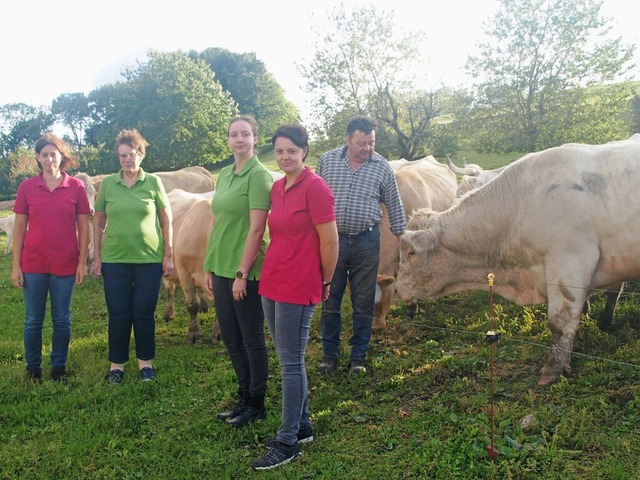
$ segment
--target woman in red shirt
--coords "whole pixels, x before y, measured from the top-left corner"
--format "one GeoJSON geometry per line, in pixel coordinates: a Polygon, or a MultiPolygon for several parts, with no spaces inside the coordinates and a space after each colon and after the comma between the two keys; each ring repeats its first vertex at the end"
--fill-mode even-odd
{"type": "Polygon", "coordinates": [[[36,143],[35,150],[40,174],[23,181],[18,188],[14,209],[16,216],[14,225],[12,279],[13,285],[23,290],[26,313],[24,333],[25,359],[27,363],[27,377],[35,381],[42,381],[42,334],[47,298],[51,299],[51,314],[53,327],[51,350],[51,376],[54,381],[64,381],[66,377],[66,365],[71,333],[70,307],[74,285],[82,283],[87,274],[86,262],[88,253],[90,204],[82,181],[65,173],[68,168],[78,166],[77,159],[71,155],[68,145],[52,133],[47,133],[36,143]]]}
{"type": "Polygon", "coordinates": [[[296,459],[301,455],[300,443],[313,441],[313,435],[307,398],[307,379],[305,365],[305,352],[315,305],[327,298],[338,255],[338,234],[335,219],[333,194],[322,178],[303,164],[308,152],[308,134],[301,125],[285,125],[278,128],[272,138],[276,162],[286,177],[274,182],[271,192],[271,210],[268,216],[268,226],[271,239],[262,269],[259,291],[261,295],[266,321],[280,361],[282,380],[282,422],[275,438],[267,439],[266,444],[269,448],[263,457],[253,462],[253,468],[257,470],[273,468],[296,459]]]}

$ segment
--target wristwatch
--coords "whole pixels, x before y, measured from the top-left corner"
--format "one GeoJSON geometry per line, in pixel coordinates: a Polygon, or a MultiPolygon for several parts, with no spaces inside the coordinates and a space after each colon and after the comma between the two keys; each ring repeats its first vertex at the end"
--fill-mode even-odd
{"type": "Polygon", "coordinates": [[[248,277],[248,273],[243,273],[243,272],[238,270],[235,275],[237,279],[247,279],[248,277]]]}
{"type": "Polygon", "coordinates": [[[323,288],[327,286],[331,285],[331,281],[325,282],[323,280],[323,288]]]}

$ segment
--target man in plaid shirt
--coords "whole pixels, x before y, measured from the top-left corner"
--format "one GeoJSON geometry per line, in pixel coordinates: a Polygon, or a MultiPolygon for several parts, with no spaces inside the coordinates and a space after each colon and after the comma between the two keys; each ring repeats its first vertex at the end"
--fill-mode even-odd
{"type": "Polygon", "coordinates": [[[318,368],[323,372],[332,372],[337,370],[340,353],[340,337],[342,325],[341,310],[342,300],[348,281],[353,311],[353,334],[349,342],[351,346],[350,367],[353,373],[366,373],[366,355],[371,337],[380,247],[380,231],[379,224],[382,217],[381,204],[387,208],[391,232],[398,238],[406,227],[406,218],[393,171],[387,160],[375,151],[375,123],[366,116],[356,116],[350,120],[346,130],[346,145],[327,152],[318,161],[316,173],[324,179],[333,192],[335,199],[335,214],[339,237],[339,254],[336,270],[330,285],[329,298],[322,304],[321,327],[324,357],[318,368]]]}

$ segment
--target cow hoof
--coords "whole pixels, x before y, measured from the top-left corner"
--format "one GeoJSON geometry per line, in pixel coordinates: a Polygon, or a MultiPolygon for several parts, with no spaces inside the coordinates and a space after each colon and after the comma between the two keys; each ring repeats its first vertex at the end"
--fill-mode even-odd
{"type": "Polygon", "coordinates": [[[558,381],[560,376],[559,374],[544,374],[539,377],[537,384],[539,386],[548,386],[558,381]]]}

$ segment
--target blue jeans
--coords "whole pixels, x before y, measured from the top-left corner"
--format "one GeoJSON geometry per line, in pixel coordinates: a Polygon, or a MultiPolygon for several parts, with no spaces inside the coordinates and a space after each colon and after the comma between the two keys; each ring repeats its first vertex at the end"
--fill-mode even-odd
{"type": "Polygon", "coordinates": [[[335,358],[340,357],[340,337],[342,325],[341,310],[342,300],[348,281],[350,288],[350,293],[353,312],[353,334],[349,341],[351,348],[350,359],[365,360],[372,332],[372,326],[375,303],[375,294],[379,261],[380,241],[380,232],[378,225],[370,231],[353,237],[339,234],[339,252],[336,269],[331,284],[329,298],[322,303],[321,330],[324,356],[335,358]]]}
{"type": "Polygon", "coordinates": [[[264,323],[264,316],[260,295],[258,294],[259,282],[247,280],[247,297],[237,302],[233,297],[232,288],[235,279],[225,278],[213,274],[213,285],[214,301],[222,338],[226,348],[237,378],[239,391],[247,392],[256,402],[256,406],[262,403],[267,390],[268,374],[268,356],[266,345],[264,323]]]}
{"type": "Polygon", "coordinates": [[[163,271],[161,263],[147,264],[103,263],[102,270],[105,297],[108,313],[108,337],[109,349],[108,360],[112,363],[123,364],[129,360],[129,349],[132,326],[134,332],[136,356],[139,360],[152,360],[155,356],[155,311],[158,300],[163,271]]]}
{"type": "Polygon", "coordinates": [[[307,376],[305,366],[305,352],[309,337],[311,322],[314,310],[314,305],[300,305],[273,301],[263,297],[262,302],[267,324],[277,352],[280,364],[282,381],[282,422],[277,433],[277,440],[288,445],[294,445],[297,441],[297,433],[299,429],[304,428],[310,425],[310,415],[308,403],[307,382],[307,376]]]}
{"type": "Polygon", "coordinates": [[[75,275],[67,276],[57,276],[52,274],[30,273],[23,273],[24,282],[23,289],[23,295],[26,311],[26,316],[23,336],[24,340],[26,366],[28,370],[41,371],[42,357],[42,336],[47,298],[50,295],[52,324],[53,328],[50,360],[52,368],[65,368],[68,354],[71,332],[71,323],[70,308],[75,282],[75,275]]]}

